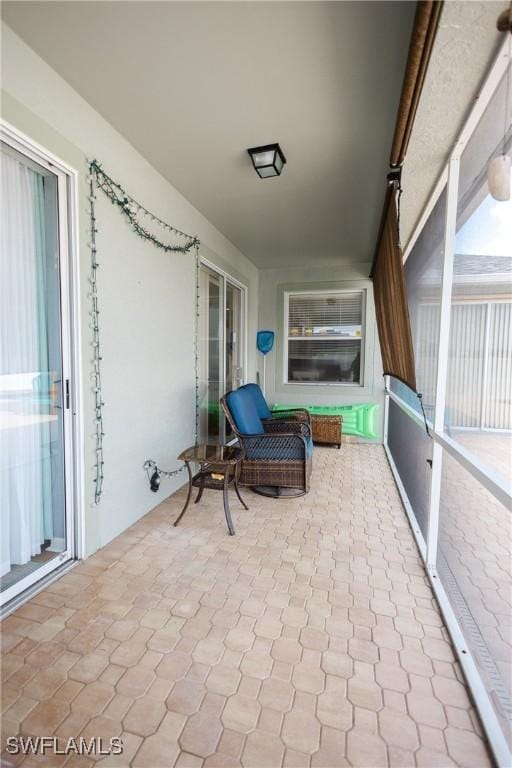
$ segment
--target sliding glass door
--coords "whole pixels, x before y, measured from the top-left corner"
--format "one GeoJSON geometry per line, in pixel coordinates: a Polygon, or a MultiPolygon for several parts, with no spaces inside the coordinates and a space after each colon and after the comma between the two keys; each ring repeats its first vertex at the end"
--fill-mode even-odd
{"type": "Polygon", "coordinates": [[[71,522],[67,503],[66,456],[70,391],[69,374],[64,364],[63,343],[69,319],[64,317],[62,299],[61,248],[64,241],[62,214],[65,209],[66,187],[59,175],[23,154],[7,143],[1,142],[2,189],[0,277],[0,503],[1,549],[0,572],[1,604],[5,603],[58,566],[72,555],[71,522]]]}
{"type": "Polygon", "coordinates": [[[235,389],[242,384],[243,372],[242,326],[242,314],[243,294],[241,288],[226,281],[225,333],[225,346],[226,360],[225,373],[226,391],[235,389]]]}
{"type": "Polygon", "coordinates": [[[221,396],[222,382],[222,357],[223,327],[221,322],[222,314],[222,298],[223,288],[221,276],[202,265],[200,271],[199,346],[199,437],[201,442],[217,443],[222,442],[222,422],[219,401],[221,396]]]}
{"type": "Polygon", "coordinates": [[[200,270],[199,282],[200,292],[199,339],[199,440],[212,443],[221,443],[230,439],[230,431],[221,411],[220,398],[228,391],[236,388],[243,383],[244,362],[244,314],[245,290],[227,276],[202,263],[200,270]]]}

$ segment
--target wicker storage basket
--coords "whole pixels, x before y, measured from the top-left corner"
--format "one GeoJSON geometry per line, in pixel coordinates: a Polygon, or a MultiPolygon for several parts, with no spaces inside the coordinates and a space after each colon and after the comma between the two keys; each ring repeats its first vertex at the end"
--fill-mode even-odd
{"type": "Polygon", "coordinates": [[[339,415],[312,415],[311,419],[313,442],[338,445],[339,449],[341,446],[342,424],[342,417],[339,415]]]}

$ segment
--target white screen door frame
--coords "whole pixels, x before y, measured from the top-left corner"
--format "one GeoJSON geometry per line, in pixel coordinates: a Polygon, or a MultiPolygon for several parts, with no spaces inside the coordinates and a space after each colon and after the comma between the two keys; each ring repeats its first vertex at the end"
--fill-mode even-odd
{"type": "MultiPolygon", "coordinates": [[[[226,323],[227,293],[228,284],[240,291],[241,304],[240,315],[241,332],[240,337],[240,353],[241,351],[239,385],[244,384],[246,380],[247,360],[247,314],[248,310],[247,291],[247,286],[206,258],[200,257],[200,265],[214,273],[221,280],[221,323],[220,356],[219,365],[221,376],[220,386],[221,396],[226,393],[227,369],[227,340],[225,335],[226,323]]],[[[226,438],[224,420],[223,418],[219,439],[222,443],[226,438]]],[[[228,440],[232,440],[228,435],[228,440]]]]}
{"type": "Polygon", "coordinates": [[[0,139],[9,148],[22,155],[29,165],[31,161],[47,170],[55,179],[57,187],[59,284],[61,308],[61,346],[63,391],[62,414],[64,441],[63,449],[64,481],[65,528],[66,541],[64,550],[56,556],[2,591],[0,595],[0,606],[10,608],[9,603],[23,600],[23,592],[29,595],[48,579],[53,572],[74,560],[83,556],[84,534],[84,499],[83,468],[84,462],[81,377],[81,360],[79,300],[80,292],[78,260],[78,172],[14,127],[1,119],[0,124],[0,139]]]}

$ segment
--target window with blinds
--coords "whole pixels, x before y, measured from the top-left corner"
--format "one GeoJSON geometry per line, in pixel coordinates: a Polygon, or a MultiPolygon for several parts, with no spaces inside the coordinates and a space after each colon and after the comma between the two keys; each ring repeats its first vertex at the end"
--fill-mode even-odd
{"type": "Polygon", "coordinates": [[[364,291],[293,293],[287,295],[287,381],[293,383],[353,383],[360,384],[362,370],[364,291]]]}

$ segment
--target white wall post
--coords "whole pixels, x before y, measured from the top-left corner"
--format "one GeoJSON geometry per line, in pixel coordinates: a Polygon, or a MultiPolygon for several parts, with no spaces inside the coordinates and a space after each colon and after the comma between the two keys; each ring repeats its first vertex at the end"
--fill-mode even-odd
{"type": "MultiPolygon", "coordinates": [[[[451,302],[456,231],[457,208],[460,156],[457,146],[450,159],[448,174],[444,250],[438,347],[438,361],[434,420],[434,432],[444,432],[444,425],[449,349],[451,302]]],[[[427,536],[427,569],[435,568],[436,564],[438,544],[439,514],[443,448],[435,441],[433,447],[431,484],[427,536]]]]}

